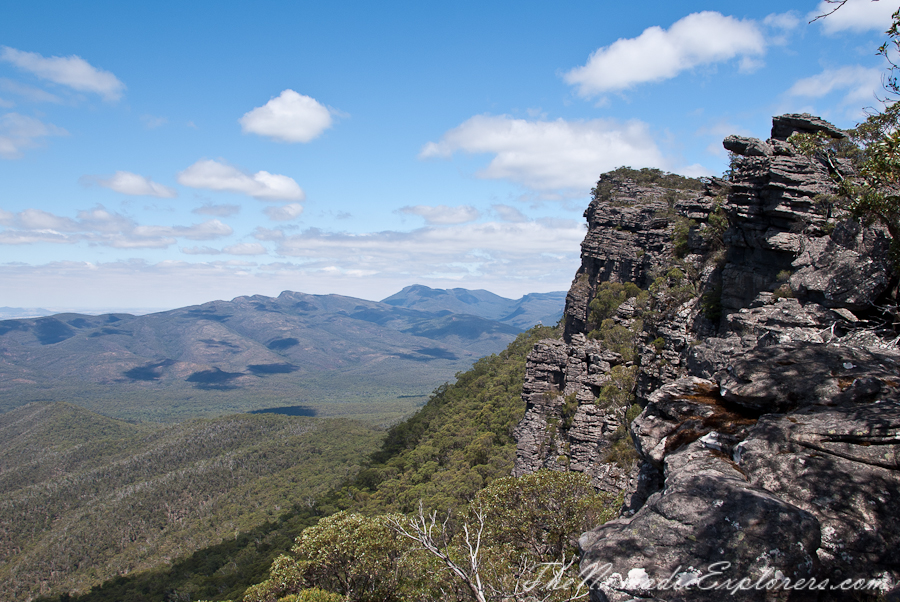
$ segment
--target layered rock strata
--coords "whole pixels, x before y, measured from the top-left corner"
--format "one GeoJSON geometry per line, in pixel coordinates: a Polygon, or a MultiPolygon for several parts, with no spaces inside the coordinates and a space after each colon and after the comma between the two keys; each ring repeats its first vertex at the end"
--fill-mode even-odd
{"type": "Polygon", "coordinates": [[[721,600],[731,592],[703,587],[728,580],[776,584],[767,589],[734,589],[734,600],[872,600],[900,584],[900,524],[895,517],[900,495],[900,353],[894,315],[884,309],[897,306],[897,276],[888,257],[889,239],[883,230],[842,216],[820,196],[834,192],[833,165],[798,153],[788,139],[795,131],[844,135],[825,121],[808,115],[776,116],[769,141],[730,136],[724,146],[735,155],[730,183],[711,181],[698,191],[619,181],[615,192],[594,200],[585,213],[590,228],[581,249],[583,262],[567,299],[564,339],[543,341],[529,356],[525,387],[526,415],[517,428],[516,474],[547,468],[587,472],[598,488],[626,493],[622,516],[581,536],[582,569],[591,586],[591,600],[721,600]],[[633,282],[649,293],[625,300],[601,325],[592,304],[606,281],[633,282]],[[610,384],[627,369],[634,372],[633,390],[640,414],[628,422],[625,406],[604,405],[610,384]],[[613,334],[632,328],[634,352],[628,359],[612,352],[613,334]],[[835,586],[849,579],[871,583],[868,591],[809,589],[810,580],[835,586]],[[634,445],[634,462],[622,462],[623,431],[634,445]],[[728,217],[728,229],[709,237],[719,214],[728,217]],[[806,580],[807,587],[785,589],[785,580],[806,580]]]}

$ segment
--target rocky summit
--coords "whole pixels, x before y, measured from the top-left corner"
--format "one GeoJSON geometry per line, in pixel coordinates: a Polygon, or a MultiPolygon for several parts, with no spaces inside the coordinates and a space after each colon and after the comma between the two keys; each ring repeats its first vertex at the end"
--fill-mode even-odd
{"type": "Polygon", "coordinates": [[[581,565],[594,601],[659,600],[781,600],[875,600],[900,586],[900,355],[897,332],[897,275],[889,258],[890,238],[881,227],[846,216],[827,202],[836,189],[827,159],[801,154],[788,139],[797,131],[841,138],[845,133],[815,116],[798,114],[775,117],[769,140],[729,136],[723,144],[733,155],[728,179],[691,180],[652,170],[619,169],[601,177],[585,214],[589,229],[582,245],[582,263],[566,299],[564,338],[539,342],[529,356],[523,394],[527,412],[516,430],[518,476],[544,468],[587,472],[598,489],[625,492],[620,517],[580,536],[581,565]],[[878,589],[849,589],[858,579],[878,589]]]}

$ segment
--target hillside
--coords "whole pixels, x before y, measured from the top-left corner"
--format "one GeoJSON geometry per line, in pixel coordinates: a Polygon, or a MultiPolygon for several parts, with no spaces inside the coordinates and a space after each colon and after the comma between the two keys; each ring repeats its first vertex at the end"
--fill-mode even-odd
{"type": "MultiPolygon", "coordinates": [[[[67,403],[34,404],[0,414],[0,600],[24,600],[39,593],[85,590],[103,580],[155,568],[243,533],[253,532],[294,515],[292,524],[298,529],[304,517],[297,509],[310,508],[318,497],[357,472],[361,460],[377,446],[383,434],[348,420],[243,414],[162,426],[134,425],[102,416],[67,403]]],[[[256,539],[257,571],[264,571],[270,542],[262,547],[256,539]]],[[[227,571],[218,581],[223,585],[249,578],[247,574],[229,575],[227,571]]]]}
{"type": "MultiPolygon", "coordinates": [[[[476,315],[440,310],[422,310],[340,296],[284,292],[278,297],[244,297],[147,315],[110,314],[98,316],[63,314],[42,318],[0,321],[0,412],[31,402],[64,399],[109,416],[131,419],[168,421],[234,412],[284,408],[303,415],[363,417],[378,421],[393,421],[415,409],[435,386],[470,366],[478,357],[501,350],[522,328],[476,315]]],[[[544,300],[539,307],[549,310],[552,300],[544,300]]]]}
{"type": "MultiPolygon", "coordinates": [[[[547,327],[537,327],[519,335],[503,352],[480,359],[471,369],[458,375],[457,381],[441,387],[417,413],[392,427],[378,449],[366,454],[360,446],[347,452],[347,461],[355,450],[364,468],[358,473],[344,468],[333,471],[332,478],[341,480],[329,493],[316,497],[314,489],[304,490],[301,506],[281,514],[271,504],[262,508],[273,521],[239,535],[234,545],[222,544],[170,559],[172,564],[118,577],[83,593],[84,587],[73,588],[73,602],[102,602],[123,600],[166,601],[177,595],[221,600],[241,598],[235,592],[264,579],[273,554],[285,551],[302,528],[340,510],[373,513],[414,508],[420,498],[436,508],[462,510],[477,491],[512,471],[514,453],[512,430],[524,411],[521,392],[527,354],[536,341],[559,332],[547,327]]],[[[51,417],[33,418],[23,408],[0,417],[21,426],[22,430],[34,430],[33,424],[57,424],[51,417]]],[[[83,421],[94,415],[59,403],[55,413],[76,411],[83,421]]],[[[130,430],[140,428],[99,417],[104,422],[130,430]]],[[[235,417],[195,423],[215,425],[235,417]]],[[[329,435],[343,437],[343,433],[331,428],[329,435]]],[[[164,427],[172,435],[182,427],[164,427]]],[[[274,476],[265,483],[275,483],[284,476],[274,476]]],[[[338,439],[327,443],[337,451],[338,439]]],[[[33,412],[46,406],[29,406],[33,412]]],[[[17,455],[16,462],[28,459],[17,455]]],[[[289,487],[300,481],[295,477],[289,487]]]]}
{"type": "Polygon", "coordinates": [[[526,295],[517,300],[508,299],[484,290],[452,289],[433,289],[420,285],[412,285],[393,295],[382,300],[382,302],[394,306],[431,312],[448,311],[455,313],[470,314],[511,325],[524,330],[536,324],[553,325],[559,321],[565,301],[566,292],[534,293],[526,295]]]}

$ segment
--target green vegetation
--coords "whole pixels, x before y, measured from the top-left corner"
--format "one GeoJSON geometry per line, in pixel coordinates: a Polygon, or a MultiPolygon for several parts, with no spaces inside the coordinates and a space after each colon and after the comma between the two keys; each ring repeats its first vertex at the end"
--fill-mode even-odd
{"type": "Polygon", "coordinates": [[[541,563],[561,563],[557,570],[574,585],[554,591],[534,585],[531,594],[541,594],[544,600],[568,600],[578,587],[574,538],[589,528],[615,517],[622,498],[595,492],[585,474],[543,470],[518,478],[502,477],[478,492],[467,510],[438,515],[423,505],[409,515],[385,514],[370,516],[354,512],[338,512],[301,533],[289,554],[283,554],[274,561],[268,579],[246,590],[244,602],[282,602],[293,595],[305,595],[317,587],[340,595],[349,602],[391,602],[405,600],[506,600],[513,591],[521,591],[529,581],[540,581],[541,563]]]}
{"type": "Polygon", "coordinates": [[[685,257],[689,253],[690,249],[689,242],[691,230],[697,226],[695,221],[679,215],[675,220],[673,227],[673,252],[676,257],[680,259],[685,257]]]}
{"type": "MultiPolygon", "coordinates": [[[[421,499],[426,507],[464,517],[481,488],[510,474],[516,449],[511,432],[525,411],[521,396],[526,356],[536,341],[560,334],[554,328],[538,327],[520,335],[503,353],[480,359],[471,370],[458,374],[457,383],[442,385],[415,416],[390,428],[379,450],[372,450],[378,435],[365,429],[355,449],[339,426],[342,422],[260,415],[234,418],[282,424],[320,424],[319,430],[310,432],[310,450],[286,470],[301,471],[297,474],[286,472],[244,487],[241,491],[270,492],[268,498],[245,497],[234,506],[259,513],[263,520],[254,527],[252,520],[226,520],[221,526],[207,503],[205,516],[227,536],[220,544],[184,556],[184,541],[159,551],[176,560],[171,567],[159,566],[146,570],[136,567],[82,594],[68,598],[71,602],[110,602],[127,599],[154,602],[186,599],[238,600],[249,585],[262,582],[279,551],[287,550],[299,532],[338,512],[374,517],[391,512],[415,512],[421,499]],[[323,462],[342,449],[347,461],[332,467],[323,462]],[[279,505],[275,500],[277,488],[287,492],[287,499],[279,505]],[[370,456],[369,464],[359,467],[358,460],[370,456]]],[[[255,456],[273,460],[291,455],[277,433],[269,435],[255,456]]],[[[174,490],[160,493],[160,503],[173,503],[172,496],[189,486],[171,480],[174,490]]],[[[240,465],[241,453],[220,450],[214,457],[234,460],[235,473],[240,465]]],[[[300,601],[325,594],[307,591],[315,583],[295,591],[300,601]]],[[[158,438],[182,425],[150,429],[158,438]]],[[[65,589],[84,591],[101,576],[65,589]]],[[[114,560],[103,567],[110,572],[126,566],[114,560]]],[[[222,473],[215,482],[229,484],[232,475],[222,473]]],[[[216,486],[197,477],[197,482],[214,491],[216,486]]],[[[187,425],[219,424],[215,421],[195,421],[187,425]]],[[[191,437],[181,445],[187,446],[203,437],[191,437]]],[[[192,471],[175,469],[174,473],[192,476],[192,471]]],[[[146,548],[146,539],[137,538],[137,546],[146,548]]],[[[155,496],[153,488],[144,489],[143,494],[155,496]]],[[[126,526],[130,520],[118,518],[119,526],[126,526]]],[[[187,504],[198,502],[196,496],[189,495],[187,504]]],[[[115,524],[101,528],[115,530],[115,524]]]]}
{"type": "MultiPolygon", "coordinates": [[[[52,317],[0,321],[0,345],[4,350],[4,377],[0,383],[0,413],[33,402],[64,400],[114,418],[148,422],[173,422],[281,407],[303,406],[308,415],[361,419],[380,425],[394,424],[424,403],[434,386],[469,368],[476,358],[502,350],[521,330],[500,320],[438,311],[440,299],[430,298],[437,305],[426,311],[332,295],[315,296],[287,292],[276,298],[258,297],[221,301],[144,316],[60,314],[52,317]]],[[[522,313],[511,320],[548,318],[557,321],[551,306],[562,308],[561,299],[552,295],[535,295],[522,305],[496,296],[494,304],[466,297],[468,313],[504,311],[515,305],[522,313]]]]}
{"type": "Polygon", "coordinates": [[[591,324],[600,324],[603,320],[613,317],[620,306],[628,299],[634,298],[638,307],[645,306],[649,298],[649,294],[630,281],[624,284],[608,281],[601,283],[598,287],[593,300],[589,304],[590,313],[589,320],[591,324]]]}
{"type": "Polygon", "coordinates": [[[591,192],[594,200],[608,201],[612,200],[612,192],[623,182],[627,179],[644,186],[656,184],[661,187],[681,190],[698,191],[704,189],[700,180],[669,173],[653,168],[644,168],[637,170],[627,167],[620,167],[602,175],[591,192]]]}
{"type": "Polygon", "coordinates": [[[608,384],[604,385],[599,393],[595,403],[603,407],[610,407],[615,408],[624,407],[633,401],[634,397],[633,392],[638,370],[638,366],[614,366],[611,370],[609,375],[610,379],[608,384]]]}
{"type": "MultiPolygon", "coordinates": [[[[103,417],[66,403],[34,404],[0,415],[0,500],[0,558],[0,599],[25,599],[44,582],[56,591],[83,591],[104,580],[158,567],[176,558],[255,530],[265,524],[296,518],[281,516],[310,503],[357,472],[359,460],[376,448],[383,434],[361,424],[343,420],[265,415],[241,415],[162,426],[134,425],[103,417]]],[[[238,568],[253,575],[261,569],[258,557],[238,568]]],[[[249,576],[223,574],[218,575],[223,586],[249,576]]],[[[265,555],[267,545],[260,540],[259,550],[265,555]]]]}
{"type": "Polygon", "coordinates": [[[624,420],[612,435],[610,439],[611,443],[611,447],[604,457],[604,462],[615,463],[625,469],[630,469],[639,458],[638,453],[628,429],[632,421],[640,414],[642,410],[641,405],[634,404],[626,411],[624,420]]]}
{"type": "Polygon", "coordinates": [[[725,249],[724,234],[730,225],[723,207],[724,198],[715,204],[716,205],[713,211],[708,214],[707,221],[707,227],[700,231],[701,236],[706,241],[709,246],[710,251],[715,252],[725,249]]]}
{"type": "Polygon", "coordinates": [[[411,512],[423,501],[425,506],[442,512],[467,505],[478,491],[495,479],[508,475],[512,468],[515,452],[513,430],[525,413],[521,397],[526,355],[538,340],[558,336],[558,331],[548,327],[536,327],[518,336],[502,353],[479,359],[471,370],[457,375],[457,382],[440,387],[424,407],[408,420],[390,429],[381,450],[374,455],[372,464],[362,471],[356,480],[345,488],[345,494],[354,504],[340,504],[341,509],[355,508],[370,513],[394,511],[411,512]]]}

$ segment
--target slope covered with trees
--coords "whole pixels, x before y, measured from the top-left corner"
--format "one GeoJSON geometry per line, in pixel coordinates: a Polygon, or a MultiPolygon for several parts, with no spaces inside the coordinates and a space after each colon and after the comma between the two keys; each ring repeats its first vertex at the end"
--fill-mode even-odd
{"type": "MultiPolygon", "coordinates": [[[[444,587],[467,600],[472,593],[437,556],[412,552],[422,545],[402,536],[395,528],[417,517],[421,500],[424,516],[433,511],[452,520],[442,524],[438,544],[455,563],[464,561],[462,529],[482,512],[495,525],[509,525],[509,529],[485,531],[481,565],[485,582],[503,586],[508,565],[573,553],[571,538],[583,529],[588,519],[602,522],[620,502],[607,496],[597,496],[586,482],[578,481],[577,475],[540,475],[533,483],[510,478],[515,449],[512,431],[525,411],[521,396],[526,356],[536,341],[555,334],[554,328],[537,327],[520,335],[504,352],[478,360],[471,370],[458,374],[456,382],[439,387],[424,407],[410,418],[393,426],[358,473],[342,465],[344,481],[320,497],[312,489],[294,493],[291,500],[295,505],[269,515],[272,520],[205,549],[171,560],[173,564],[117,577],[89,590],[72,588],[70,598],[51,597],[44,600],[72,600],[76,602],[267,599],[292,592],[312,600],[317,586],[324,601],[335,595],[367,600],[403,596],[407,599],[432,599],[444,587]],[[286,571],[298,579],[293,589],[275,590],[267,577],[286,571]],[[535,515],[556,517],[554,529],[533,529],[535,515]],[[299,576],[297,562],[320,549],[314,564],[305,564],[299,576]],[[554,489],[567,492],[568,501],[561,506],[554,495],[541,495],[554,489]],[[423,581],[416,576],[425,567],[435,579],[423,581]],[[522,556],[523,541],[531,541],[533,554],[522,556]],[[338,565],[344,573],[335,577],[338,565]]],[[[342,431],[329,431],[334,446],[343,441],[342,431]]]]}
{"type": "Polygon", "coordinates": [[[24,600],[37,593],[86,590],[104,580],[163,565],[174,559],[275,521],[295,505],[302,508],[355,473],[362,458],[376,447],[383,434],[367,426],[345,420],[245,414],[164,426],[135,425],[107,418],[67,403],[34,404],[0,415],[0,508],[0,599],[24,600]]]}

